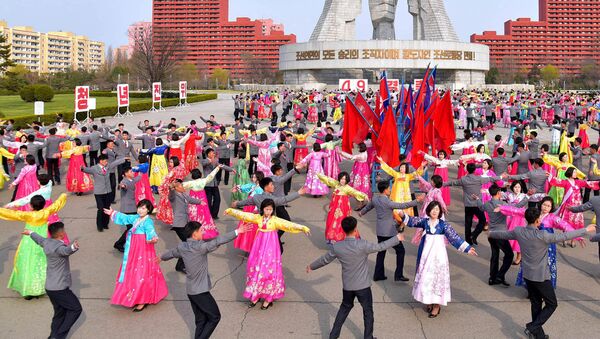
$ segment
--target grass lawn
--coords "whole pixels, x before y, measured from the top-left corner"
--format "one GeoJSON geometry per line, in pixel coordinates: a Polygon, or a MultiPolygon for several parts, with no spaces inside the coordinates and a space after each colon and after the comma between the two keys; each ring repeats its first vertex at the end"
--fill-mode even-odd
{"type": "MultiPolygon", "coordinates": [[[[25,102],[17,95],[13,96],[0,96],[0,111],[6,118],[10,118],[34,114],[34,104],[25,102]]],[[[54,96],[52,102],[45,103],[45,114],[51,114],[65,112],[74,112],[74,94],[59,94],[54,96]]],[[[96,108],[116,106],[117,102],[116,96],[114,97],[100,97],[96,98],[96,108]]],[[[152,98],[130,98],[130,103],[149,102],[152,98]]]]}

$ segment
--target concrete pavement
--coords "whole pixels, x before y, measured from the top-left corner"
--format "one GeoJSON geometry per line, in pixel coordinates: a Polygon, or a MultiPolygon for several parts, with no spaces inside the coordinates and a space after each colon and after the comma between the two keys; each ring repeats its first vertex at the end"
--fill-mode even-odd
{"type": "MultiPolygon", "coordinates": [[[[242,294],[245,281],[246,261],[242,254],[230,244],[225,245],[209,256],[209,268],[214,286],[212,292],[221,310],[222,318],[213,338],[327,338],[341,299],[341,272],[337,261],[307,275],[305,266],[327,251],[324,232],[328,198],[303,197],[292,203],[289,211],[294,221],[311,227],[312,235],[286,234],[283,264],[287,288],[285,297],[268,310],[248,309],[242,294]]],[[[411,279],[407,284],[389,281],[373,283],[375,318],[375,335],[379,338],[447,338],[452,336],[462,338],[523,338],[524,324],[530,321],[530,309],[525,290],[517,287],[504,288],[487,286],[490,252],[486,237],[482,235],[478,249],[479,257],[471,257],[447,247],[451,266],[452,301],[436,319],[429,319],[421,304],[415,302],[411,295],[415,268],[417,248],[406,240],[405,275],[411,279]]],[[[70,195],[66,208],[59,213],[71,238],[79,240],[82,249],[71,258],[74,291],[80,298],[84,312],[72,331],[72,338],[188,338],[192,336],[194,325],[193,314],[185,293],[185,276],[174,271],[175,261],[160,264],[171,292],[166,300],[139,313],[132,313],[130,309],[109,305],[122,255],[111,247],[120,234],[119,227],[112,224],[108,232],[98,233],[95,227],[95,205],[93,195],[88,194],[81,197],[70,195]]],[[[552,338],[578,338],[591,337],[600,330],[600,269],[597,244],[591,244],[585,248],[558,248],[558,309],[545,328],[552,338]]],[[[0,288],[0,324],[5,338],[39,338],[48,336],[52,312],[51,304],[46,297],[26,302],[10,289],[0,288]]],[[[186,124],[192,119],[215,114],[219,122],[232,122],[233,104],[229,99],[196,104],[186,108],[139,114],[124,121],[129,131],[136,131],[137,122],[147,118],[153,122],[176,117],[179,124],[186,124]]],[[[6,286],[12,269],[12,262],[20,237],[22,223],[1,221],[3,238],[0,242],[0,286],[6,286]]],[[[362,338],[363,323],[360,306],[357,302],[342,331],[342,338],[362,338]]],[[[465,231],[460,189],[452,189],[453,199],[449,220],[461,235],[465,231]]],[[[180,241],[167,226],[157,221],[156,226],[160,239],[156,249],[159,253],[176,245],[180,241]]],[[[375,241],[375,212],[359,219],[359,230],[365,239],[375,241]]],[[[216,225],[222,233],[234,229],[238,222],[223,215],[216,225]]],[[[393,276],[394,254],[389,251],[386,260],[387,277],[393,276]]],[[[222,186],[222,212],[231,200],[229,190],[222,186]]],[[[304,175],[294,177],[293,189],[299,189],[304,181],[304,175]]],[[[506,279],[513,284],[517,273],[517,266],[513,266],[506,279]]],[[[0,203],[8,203],[10,191],[0,191],[0,203]]],[[[543,141],[550,141],[550,134],[546,130],[540,134],[543,141]]],[[[65,190],[63,185],[54,191],[54,197],[65,190]]],[[[374,254],[370,259],[372,271],[375,259],[374,254]]],[[[342,167],[350,171],[350,164],[346,162],[342,167]]],[[[508,130],[499,129],[499,134],[506,135],[508,130]]],[[[587,212],[586,221],[592,217],[587,212]]]]}

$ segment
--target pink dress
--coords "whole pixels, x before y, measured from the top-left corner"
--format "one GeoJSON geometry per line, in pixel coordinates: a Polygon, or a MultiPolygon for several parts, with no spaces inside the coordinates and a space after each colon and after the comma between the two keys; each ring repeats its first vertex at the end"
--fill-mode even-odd
{"type": "Polygon", "coordinates": [[[322,182],[318,177],[317,174],[325,174],[322,165],[322,159],[330,156],[326,153],[322,151],[318,152],[313,152],[311,153],[301,161],[302,164],[309,163],[305,186],[307,194],[319,196],[327,194],[329,190],[328,186],[322,182]]]}
{"type": "Polygon", "coordinates": [[[565,179],[558,179],[554,177],[550,180],[550,185],[564,188],[565,191],[562,202],[558,210],[558,215],[571,225],[576,229],[580,229],[584,227],[584,218],[583,213],[577,213],[569,211],[569,207],[579,206],[583,204],[581,193],[581,188],[589,188],[595,190],[600,189],[600,182],[594,181],[573,180],[565,179]]]}
{"type": "Polygon", "coordinates": [[[202,204],[188,204],[188,210],[189,220],[198,222],[202,224],[201,228],[203,232],[203,240],[209,240],[219,236],[219,232],[215,224],[209,209],[208,202],[204,189],[205,185],[213,180],[220,168],[216,168],[204,178],[188,181],[183,183],[184,189],[190,189],[189,193],[191,197],[201,200],[202,204]]]}
{"type": "MultiPolygon", "coordinates": [[[[507,230],[510,231],[514,230],[517,227],[524,227],[528,225],[523,215],[507,215],[507,230]]],[[[524,193],[517,194],[510,192],[508,193],[503,193],[502,199],[508,202],[510,205],[515,206],[527,197],[524,193]]],[[[510,245],[514,252],[520,253],[520,246],[517,240],[509,240],[510,245]]]]}
{"type": "Polygon", "coordinates": [[[370,181],[370,174],[371,174],[369,165],[367,161],[368,157],[367,152],[363,152],[356,155],[350,155],[342,152],[342,156],[355,161],[352,169],[350,181],[350,185],[354,188],[366,194],[370,197],[372,196],[370,181]]]}
{"type": "MultiPolygon", "coordinates": [[[[455,160],[445,159],[441,160],[426,153],[424,156],[426,160],[436,165],[434,172],[434,175],[440,175],[445,183],[448,181],[448,166],[452,165],[456,166],[459,164],[459,160],[455,160]]],[[[451,202],[451,196],[450,187],[441,187],[441,192],[445,205],[450,206],[451,202]]]]}
{"type": "Polygon", "coordinates": [[[149,164],[145,163],[139,165],[132,168],[133,172],[136,172],[136,176],[143,176],[135,185],[135,198],[136,204],[145,199],[150,201],[155,208],[156,206],[155,201],[152,190],[150,186],[149,178],[148,176],[149,164]]]}
{"type": "MultiPolygon", "coordinates": [[[[238,224],[238,228],[239,228],[246,224],[251,224],[253,227],[252,231],[250,231],[240,234],[234,241],[234,247],[249,253],[251,250],[257,233],[258,225],[248,222],[241,220],[238,224]]],[[[257,194],[262,194],[264,191],[257,185],[253,183],[243,185],[239,187],[241,192],[248,193],[248,197],[251,197],[257,194]]],[[[257,206],[249,205],[243,207],[243,212],[258,214],[259,210],[257,206]]]]}
{"type": "Polygon", "coordinates": [[[111,304],[131,307],[141,304],[156,304],[168,295],[167,285],[159,265],[156,260],[155,244],[146,242],[157,237],[152,219],[148,216],[142,218],[138,215],[126,215],[115,211],[111,217],[115,224],[124,225],[132,224],[133,226],[127,233],[126,241],[122,264],[118,273],[114,290],[111,300],[111,304]]]}
{"type": "Polygon", "coordinates": [[[307,119],[309,123],[313,123],[313,124],[318,122],[318,110],[316,104],[312,104],[311,102],[308,107],[308,114],[307,119]]]}
{"type": "Polygon", "coordinates": [[[274,133],[269,140],[265,141],[256,141],[252,139],[246,139],[246,142],[259,148],[257,166],[257,170],[263,172],[266,177],[272,176],[271,168],[271,155],[270,146],[271,142],[275,139],[278,133],[274,133]]]}
{"type": "MultiPolygon", "coordinates": [[[[13,183],[14,185],[18,185],[15,197],[15,200],[17,200],[27,196],[32,193],[40,189],[39,183],[37,179],[37,169],[36,165],[25,165],[21,170],[18,176],[13,183]]],[[[24,211],[31,211],[30,205],[25,205],[19,208],[19,210],[24,211]]]]}

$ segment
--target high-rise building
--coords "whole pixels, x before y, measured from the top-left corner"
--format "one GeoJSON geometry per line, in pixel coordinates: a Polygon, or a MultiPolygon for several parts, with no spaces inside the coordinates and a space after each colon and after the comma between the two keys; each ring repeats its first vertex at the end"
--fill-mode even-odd
{"type": "Polygon", "coordinates": [[[177,33],[185,40],[178,54],[178,58],[183,61],[191,62],[211,72],[216,68],[229,69],[232,79],[251,79],[254,73],[267,70],[274,72],[278,70],[279,56],[279,46],[296,42],[296,35],[285,35],[283,24],[274,24],[271,19],[252,20],[248,18],[238,18],[234,21],[229,21],[229,0],[154,0],[152,24],[153,34],[153,41],[159,41],[162,35],[177,33]]]}
{"type": "Polygon", "coordinates": [[[32,72],[43,73],[51,73],[81,69],[89,71],[97,70],[105,63],[105,43],[90,40],[86,37],[67,32],[51,32],[45,33],[37,32],[31,27],[18,26],[9,28],[7,22],[0,20],[0,33],[6,37],[8,43],[12,46],[10,59],[19,65],[23,65],[32,72]]]}
{"type": "Polygon", "coordinates": [[[471,42],[484,44],[490,46],[490,62],[492,67],[521,69],[526,67],[529,71],[534,66],[543,66],[550,64],[557,66],[562,74],[578,75],[583,64],[590,61],[600,62],[600,2],[596,0],[539,0],[539,21],[533,21],[529,18],[520,18],[515,21],[505,21],[504,34],[499,35],[494,31],[485,31],[481,34],[471,34],[471,42]]]}

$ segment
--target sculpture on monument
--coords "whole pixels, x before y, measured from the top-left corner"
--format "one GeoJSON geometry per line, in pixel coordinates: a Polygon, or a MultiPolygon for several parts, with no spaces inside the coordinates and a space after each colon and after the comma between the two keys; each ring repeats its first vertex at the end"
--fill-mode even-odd
{"type": "Polygon", "coordinates": [[[394,24],[397,4],[399,0],[369,0],[369,6],[373,28],[373,40],[395,40],[395,28],[394,24]]]}
{"type": "Polygon", "coordinates": [[[315,28],[310,38],[310,41],[331,41],[356,40],[355,20],[360,15],[361,11],[362,0],[326,0],[324,6],[323,11],[315,28]]]}
{"type": "MultiPolygon", "coordinates": [[[[325,0],[323,11],[309,41],[347,41],[356,39],[356,18],[361,14],[362,0],[325,0]]],[[[413,16],[413,40],[460,41],[446,12],[443,0],[407,0],[409,13],[413,16]]],[[[395,40],[395,17],[398,0],[369,0],[369,7],[373,28],[373,40],[395,40]]]]}
{"type": "Polygon", "coordinates": [[[408,6],[409,12],[413,17],[413,39],[416,40],[460,41],[454,29],[445,9],[443,0],[408,0],[408,6]]]}

